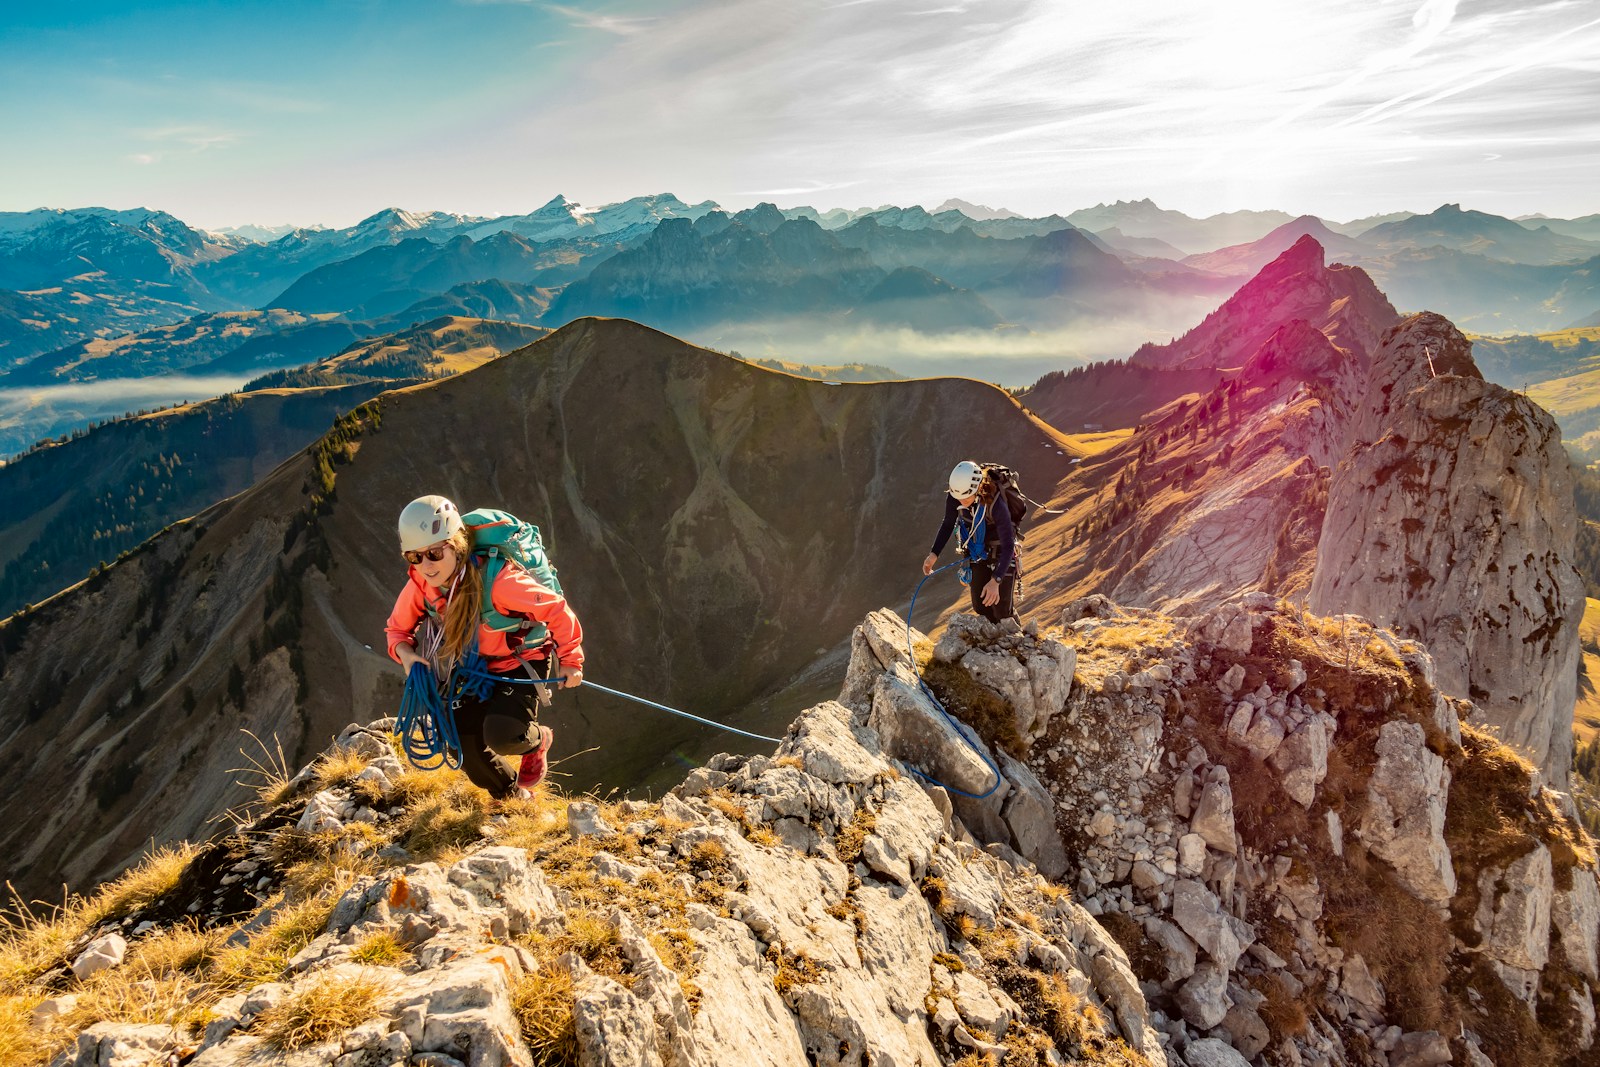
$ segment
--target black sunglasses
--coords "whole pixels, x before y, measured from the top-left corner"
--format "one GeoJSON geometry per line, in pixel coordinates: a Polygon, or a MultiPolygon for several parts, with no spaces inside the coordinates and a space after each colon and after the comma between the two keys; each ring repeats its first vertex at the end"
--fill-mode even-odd
{"type": "Polygon", "coordinates": [[[434,546],[424,550],[408,550],[401,553],[407,564],[416,565],[421,563],[425,557],[430,561],[436,562],[442,560],[446,551],[450,547],[447,543],[434,546]]]}

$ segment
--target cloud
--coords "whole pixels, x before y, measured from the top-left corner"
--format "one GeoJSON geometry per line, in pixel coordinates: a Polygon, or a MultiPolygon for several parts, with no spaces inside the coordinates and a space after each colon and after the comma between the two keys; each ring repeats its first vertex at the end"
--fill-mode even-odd
{"type": "Polygon", "coordinates": [[[789,187],[760,190],[749,190],[738,193],[739,196],[762,197],[797,197],[810,196],[820,192],[847,188],[859,183],[854,181],[842,181],[828,182],[815,181],[789,187]]]}
{"type": "Polygon", "coordinates": [[[158,161],[160,157],[154,154],[141,152],[132,154],[127,157],[130,161],[140,165],[151,165],[158,161]]]}
{"type": "Polygon", "coordinates": [[[240,136],[233,132],[194,125],[180,125],[140,129],[138,135],[148,140],[167,145],[179,146],[193,153],[205,152],[215,148],[230,146],[239,142],[240,136]]]}
{"type": "Polygon", "coordinates": [[[650,16],[628,16],[606,15],[568,6],[553,4],[543,4],[545,8],[561,16],[577,27],[596,30],[625,37],[640,33],[650,28],[661,20],[650,16]]]}

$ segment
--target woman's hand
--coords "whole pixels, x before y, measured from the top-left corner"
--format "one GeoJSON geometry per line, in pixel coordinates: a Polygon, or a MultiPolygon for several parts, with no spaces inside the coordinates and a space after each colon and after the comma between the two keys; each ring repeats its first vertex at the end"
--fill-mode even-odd
{"type": "Polygon", "coordinates": [[[986,606],[993,606],[997,604],[1000,597],[999,585],[996,579],[991,578],[982,589],[981,596],[982,603],[986,606]]]}
{"type": "Polygon", "coordinates": [[[414,664],[422,664],[426,665],[427,661],[422,658],[416,651],[414,645],[402,643],[396,645],[395,652],[404,671],[409,674],[414,664]]]}
{"type": "Polygon", "coordinates": [[[581,668],[567,668],[563,674],[561,688],[575,688],[583,684],[583,672],[581,668]]]}
{"type": "Polygon", "coordinates": [[[930,553],[925,559],[922,566],[922,571],[925,576],[931,574],[937,560],[936,555],[930,553]]]}

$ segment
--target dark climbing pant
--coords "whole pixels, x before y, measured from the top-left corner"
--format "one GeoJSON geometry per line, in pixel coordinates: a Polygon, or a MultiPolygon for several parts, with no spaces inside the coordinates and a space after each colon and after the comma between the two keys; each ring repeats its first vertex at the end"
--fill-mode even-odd
{"type": "MultiPolygon", "coordinates": [[[[516,777],[496,756],[519,756],[537,748],[539,736],[536,726],[538,713],[537,686],[498,681],[485,700],[463,699],[453,708],[457,731],[462,747],[462,769],[471,781],[497,798],[504,798],[513,793],[516,777]]],[[[536,674],[547,678],[551,660],[540,660],[530,663],[536,674]]],[[[526,678],[525,672],[504,675],[508,678],[526,678]]]]}
{"type": "Polygon", "coordinates": [[[1009,576],[999,582],[999,601],[993,606],[985,606],[982,601],[982,589],[989,582],[993,575],[992,569],[988,561],[972,561],[970,591],[972,611],[994,623],[1014,615],[1013,596],[1015,581],[1014,576],[1009,576]]]}

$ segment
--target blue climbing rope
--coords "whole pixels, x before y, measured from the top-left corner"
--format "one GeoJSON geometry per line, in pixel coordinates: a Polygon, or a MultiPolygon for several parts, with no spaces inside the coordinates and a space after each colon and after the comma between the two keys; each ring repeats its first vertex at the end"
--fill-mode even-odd
{"type": "Polygon", "coordinates": [[[587,687],[591,686],[603,692],[626,699],[693,721],[753,739],[775,743],[781,743],[782,739],[749,732],[704,718],[639,697],[593,683],[585,679],[582,686],[587,687]]]}
{"type": "Polygon", "coordinates": [[[409,670],[394,730],[395,736],[400,738],[403,751],[409,762],[418,769],[431,770],[446,766],[458,769],[461,765],[461,748],[450,704],[444,697],[430,667],[423,663],[415,663],[409,670]]]}
{"type": "Polygon", "coordinates": [[[911,638],[912,628],[911,621],[917,597],[923,585],[931,577],[958,564],[960,559],[930,572],[918,583],[911,599],[906,618],[906,630],[907,650],[921,690],[946,718],[961,738],[988,767],[995,777],[995,782],[982,794],[974,794],[944,783],[908,764],[908,769],[918,778],[960,796],[977,800],[985,799],[994,793],[1003,780],[997,765],[987,754],[966,732],[968,728],[951,715],[923,678],[921,671],[917,667],[911,638]]]}
{"type": "MultiPolygon", "coordinates": [[[[465,659],[453,674],[463,677],[460,691],[468,695],[481,692],[477,699],[482,699],[493,685],[499,682],[523,685],[560,685],[564,679],[559,677],[548,679],[520,678],[490,673],[480,657],[475,663],[465,659]]],[[[640,697],[607,687],[585,679],[582,685],[699,723],[756,740],[781,743],[782,739],[749,732],[689,713],[640,697]]]]}

